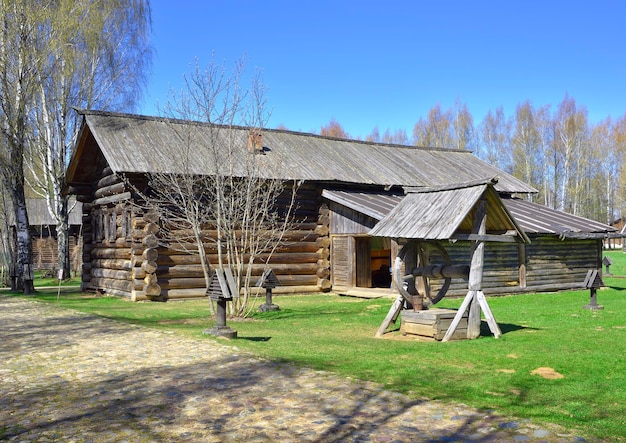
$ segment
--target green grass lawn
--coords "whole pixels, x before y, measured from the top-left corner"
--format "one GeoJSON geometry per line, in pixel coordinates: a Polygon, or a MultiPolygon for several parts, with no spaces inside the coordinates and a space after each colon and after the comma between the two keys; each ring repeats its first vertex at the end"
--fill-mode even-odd
{"type": "MultiPolygon", "coordinates": [[[[381,383],[388,388],[416,397],[455,401],[524,418],[555,423],[577,430],[583,435],[613,441],[626,441],[626,271],[626,254],[611,251],[613,276],[603,278],[607,287],[598,291],[598,302],[605,309],[592,311],[583,308],[589,301],[589,290],[497,297],[487,299],[504,335],[497,339],[493,338],[483,321],[483,336],[476,340],[444,343],[406,339],[396,330],[377,340],[374,335],[388,311],[393,300],[387,299],[370,300],[330,295],[283,296],[273,297],[281,311],[257,314],[251,319],[227,322],[238,331],[239,338],[229,343],[262,356],[381,383]],[[551,368],[563,378],[549,379],[530,373],[541,367],[551,368]]],[[[154,328],[163,328],[207,340],[215,339],[202,334],[203,330],[213,325],[207,300],[160,303],[133,303],[115,298],[63,292],[58,303],[62,306],[154,328]]],[[[38,291],[35,300],[57,303],[57,291],[38,291]]],[[[444,299],[438,306],[457,307],[461,299],[444,299]]]]}

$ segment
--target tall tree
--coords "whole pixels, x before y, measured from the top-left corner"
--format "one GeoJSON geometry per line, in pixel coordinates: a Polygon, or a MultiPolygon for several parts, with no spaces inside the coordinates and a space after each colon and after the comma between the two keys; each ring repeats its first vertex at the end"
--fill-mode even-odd
{"type": "Polygon", "coordinates": [[[451,129],[453,121],[453,116],[450,110],[443,111],[439,102],[430,109],[426,120],[420,118],[414,126],[413,133],[413,143],[418,146],[448,148],[453,145],[451,134],[451,129]]]}
{"type": "Polygon", "coordinates": [[[480,149],[478,149],[478,156],[485,161],[503,170],[509,170],[511,165],[509,144],[510,142],[510,127],[505,117],[503,108],[500,106],[494,111],[489,110],[483,119],[479,127],[479,141],[480,149]]]}
{"type": "Polygon", "coordinates": [[[584,153],[588,145],[586,144],[588,127],[586,109],[577,107],[575,100],[567,95],[559,105],[555,117],[555,135],[556,153],[560,158],[562,170],[559,186],[559,198],[556,209],[569,211],[578,215],[579,194],[581,177],[579,175],[582,164],[586,159],[584,153]]]}
{"type": "Polygon", "coordinates": [[[383,143],[403,145],[409,145],[409,140],[405,130],[399,129],[392,132],[388,128],[383,135],[380,141],[383,143]]]}
{"type": "Polygon", "coordinates": [[[453,137],[454,145],[449,147],[463,150],[469,150],[473,149],[475,142],[475,138],[473,118],[468,109],[466,104],[457,99],[455,103],[455,108],[453,112],[453,137]]]}
{"type": "Polygon", "coordinates": [[[62,192],[71,148],[79,128],[78,114],[74,111],[74,107],[90,109],[95,108],[122,111],[131,111],[140,95],[151,59],[151,50],[147,41],[151,20],[148,0],[57,0],[49,3],[47,17],[34,23],[45,32],[46,38],[39,41],[37,50],[46,55],[44,67],[35,73],[38,87],[33,98],[30,124],[33,132],[27,163],[31,171],[32,189],[47,201],[49,211],[56,223],[58,246],[58,266],[68,277],[70,270],[70,257],[68,231],[69,196],[62,192]]]}
{"type": "Polygon", "coordinates": [[[329,137],[345,139],[349,139],[350,135],[346,132],[341,124],[333,117],[332,117],[329,123],[325,125],[320,128],[320,135],[329,137]]]}
{"type": "Polygon", "coordinates": [[[45,32],[36,24],[45,22],[50,6],[46,3],[23,1],[3,1],[0,5],[1,20],[0,27],[0,147],[0,168],[5,189],[9,193],[13,208],[17,241],[15,254],[18,278],[17,287],[28,293],[33,290],[32,278],[27,271],[32,262],[32,247],[26,203],[23,159],[29,142],[32,138],[32,128],[29,121],[29,116],[33,109],[34,99],[38,86],[39,74],[45,72],[45,54],[38,50],[45,38],[45,32]]]}
{"type": "Polygon", "coordinates": [[[615,165],[616,169],[615,202],[616,213],[622,217],[626,214],[626,113],[614,122],[613,129],[613,135],[618,153],[619,163],[615,165]]]}
{"type": "Polygon", "coordinates": [[[413,127],[413,143],[418,146],[447,148],[452,149],[472,149],[474,142],[474,135],[473,118],[468,110],[466,105],[459,100],[456,100],[454,108],[443,110],[440,103],[438,103],[430,109],[426,119],[420,118],[413,127]]]}
{"type": "Polygon", "coordinates": [[[516,107],[516,111],[511,142],[512,148],[512,158],[513,164],[512,171],[513,175],[528,183],[536,187],[541,183],[539,158],[540,148],[540,138],[538,128],[535,121],[535,111],[528,100],[516,107]]]}
{"type": "Polygon", "coordinates": [[[551,166],[553,164],[551,160],[551,148],[554,144],[554,125],[553,120],[550,114],[550,107],[547,105],[534,110],[534,121],[539,138],[539,143],[537,157],[537,168],[540,172],[539,173],[541,183],[538,188],[540,192],[536,199],[546,206],[555,207],[555,191],[551,184],[555,182],[553,177],[556,172],[551,166]]]}

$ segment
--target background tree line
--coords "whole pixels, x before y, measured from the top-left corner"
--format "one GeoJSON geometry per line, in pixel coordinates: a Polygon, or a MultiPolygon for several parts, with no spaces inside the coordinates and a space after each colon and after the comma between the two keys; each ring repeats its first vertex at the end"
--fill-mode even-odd
{"type": "MultiPolygon", "coordinates": [[[[418,118],[410,135],[404,130],[386,131],[381,134],[377,126],[363,138],[367,141],[418,146],[470,150],[483,160],[534,186],[539,192],[530,198],[534,201],[552,208],[611,224],[622,215],[625,208],[626,172],[624,168],[624,154],[626,150],[626,113],[618,119],[607,118],[597,123],[590,122],[585,107],[576,103],[574,98],[566,95],[554,109],[549,104],[536,108],[529,100],[518,104],[513,115],[506,116],[501,106],[488,111],[481,122],[476,123],[466,104],[458,100],[452,108],[444,109],[438,103],[430,109],[427,116],[418,118]]],[[[320,128],[319,135],[343,138],[352,138],[334,118],[320,128]]]]}

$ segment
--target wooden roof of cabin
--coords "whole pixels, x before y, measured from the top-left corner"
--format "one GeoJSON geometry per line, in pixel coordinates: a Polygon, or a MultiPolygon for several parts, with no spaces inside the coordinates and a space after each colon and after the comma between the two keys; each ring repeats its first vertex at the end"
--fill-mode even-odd
{"type": "Polygon", "coordinates": [[[502,200],[515,218],[524,228],[526,232],[556,234],[566,237],[586,237],[585,234],[594,233],[600,234],[613,233],[618,233],[617,229],[609,225],[593,220],[559,211],[519,198],[506,198],[502,200]]]}
{"type": "MultiPolygon", "coordinates": [[[[505,193],[536,193],[536,189],[480,160],[469,151],[384,144],[353,140],[338,139],[291,131],[264,129],[262,133],[263,155],[258,155],[258,160],[269,178],[371,185],[424,187],[444,185],[498,176],[497,192],[505,193]]],[[[90,183],[96,171],[96,157],[101,154],[115,173],[136,173],[157,172],[213,174],[217,162],[211,160],[207,147],[216,146],[222,150],[232,147],[234,155],[242,160],[234,163],[244,165],[250,128],[238,127],[229,128],[201,123],[152,117],[92,111],[81,111],[84,116],[84,124],[68,169],[68,181],[69,185],[90,183]],[[187,149],[191,150],[189,156],[181,154],[187,149]],[[183,162],[187,158],[191,158],[192,162],[183,162]]],[[[243,170],[235,174],[246,174],[243,170]]]]}

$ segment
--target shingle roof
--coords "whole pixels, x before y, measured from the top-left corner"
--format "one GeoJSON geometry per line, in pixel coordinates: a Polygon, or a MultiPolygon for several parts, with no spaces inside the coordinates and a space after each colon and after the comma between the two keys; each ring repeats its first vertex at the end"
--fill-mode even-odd
{"type": "Polygon", "coordinates": [[[559,211],[519,198],[502,199],[514,218],[525,228],[525,232],[541,234],[554,234],[575,236],[576,233],[606,233],[617,232],[616,228],[593,220],[559,211]]]}
{"type": "MultiPolygon", "coordinates": [[[[26,204],[29,221],[30,226],[47,225],[53,226],[57,223],[50,214],[47,205],[46,200],[41,198],[26,198],[26,204]]],[[[70,198],[69,205],[70,212],[69,213],[68,220],[70,225],[82,225],[82,203],[78,202],[73,198],[70,198]]],[[[14,215],[12,211],[7,212],[9,224],[14,225],[14,215]]]]}
{"type": "MultiPolygon", "coordinates": [[[[352,140],[343,140],[296,132],[266,129],[261,133],[265,155],[258,156],[269,178],[294,179],[309,181],[338,182],[371,185],[389,185],[423,187],[443,185],[499,176],[497,191],[505,193],[535,193],[534,188],[482,161],[468,151],[381,144],[352,140]]],[[[214,171],[216,163],[208,152],[206,146],[234,147],[235,155],[241,156],[244,165],[249,128],[236,127],[226,128],[208,124],[133,115],[88,111],[82,111],[85,119],[84,131],[90,131],[112,171],[120,173],[171,172],[210,174],[214,171]],[[191,162],[182,162],[186,148],[190,150],[191,162]]],[[[68,183],[73,184],[84,182],[91,178],[85,163],[90,161],[89,157],[96,154],[95,148],[87,146],[87,137],[83,134],[74,152],[68,171],[68,183]]]]}
{"type": "MultiPolygon", "coordinates": [[[[579,235],[583,237],[589,233],[607,234],[618,232],[615,228],[596,221],[554,210],[541,205],[517,198],[503,198],[502,202],[522,230],[527,234],[551,234],[575,237],[579,235]]],[[[392,211],[406,196],[396,194],[370,193],[343,191],[329,191],[325,190],[323,196],[356,211],[366,214],[380,221],[392,211]]],[[[408,221],[417,218],[414,214],[410,214],[408,221]]],[[[427,209],[424,205],[424,210],[419,212],[423,215],[427,209]]],[[[422,198],[428,199],[429,195],[423,195],[422,198]]],[[[451,220],[446,220],[445,226],[451,220]]]]}
{"type": "Polygon", "coordinates": [[[525,241],[525,235],[510,215],[490,182],[468,184],[425,192],[421,191],[411,192],[370,231],[370,235],[399,238],[412,238],[430,240],[441,240],[454,238],[457,234],[471,234],[473,225],[473,209],[480,198],[484,196],[487,206],[486,233],[500,235],[510,231],[517,231],[520,238],[525,241]]]}

